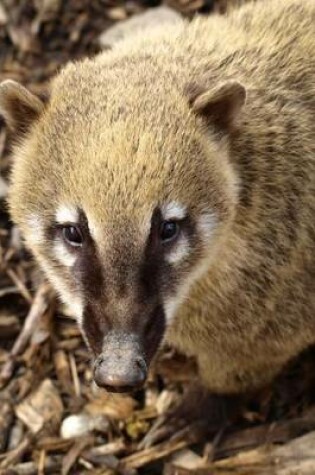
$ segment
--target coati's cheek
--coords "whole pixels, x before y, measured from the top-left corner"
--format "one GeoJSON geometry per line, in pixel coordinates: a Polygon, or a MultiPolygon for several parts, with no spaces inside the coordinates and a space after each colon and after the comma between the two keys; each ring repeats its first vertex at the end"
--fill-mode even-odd
{"type": "Polygon", "coordinates": [[[63,265],[70,268],[73,267],[76,261],[76,257],[75,255],[70,253],[66,248],[63,243],[56,241],[53,246],[55,255],[57,260],[63,265]]]}
{"type": "Polygon", "coordinates": [[[25,235],[26,241],[28,245],[31,249],[45,244],[46,239],[45,238],[44,224],[42,219],[36,214],[31,214],[27,220],[27,230],[25,231],[25,235]]]}
{"type": "Polygon", "coordinates": [[[197,219],[197,231],[202,241],[206,244],[208,244],[212,239],[214,235],[216,229],[218,225],[218,218],[216,214],[212,212],[205,212],[201,214],[200,214],[198,218],[197,219]]]}
{"type": "Polygon", "coordinates": [[[172,251],[166,256],[166,260],[170,265],[175,276],[174,281],[175,290],[164,296],[164,305],[167,325],[171,324],[179,308],[184,302],[189,293],[189,290],[196,280],[200,279],[209,268],[211,257],[215,251],[215,235],[218,225],[218,219],[215,213],[209,212],[202,212],[195,220],[195,225],[193,230],[187,237],[182,236],[172,251]],[[213,248],[213,253],[210,252],[213,248]]]}
{"type": "Polygon", "coordinates": [[[189,241],[186,236],[182,236],[178,241],[174,247],[165,257],[166,262],[170,264],[175,264],[180,262],[188,256],[191,248],[190,247],[189,241]]]}
{"type": "Polygon", "coordinates": [[[79,293],[74,290],[64,274],[56,265],[58,263],[69,268],[74,264],[73,256],[68,255],[63,245],[56,241],[52,247],[50,238],[47,234],[46,227],[44,221],[41,217],[35,214],[31,214],[27,220],[27,226],[24,230],[24,236],[28,247],[36,257],[43,271],[48,279],[54,287],[63,302],[80,324],[83,311],[83,302],[79,293]]]}
{"type": "Polygon", "coordinates": [[[55,263],[53,263],[48,259],[46,259],[40,256],[37,256],[39,264],[46,275],[48,279],[54,287],[60,297],[61,301],[66,305],[70,312],[76,319],[80,326],[82,322],[83,306],[83,302],[82,298],[80,294],[68,280],[65,276],[58,272],[55,263]]]}

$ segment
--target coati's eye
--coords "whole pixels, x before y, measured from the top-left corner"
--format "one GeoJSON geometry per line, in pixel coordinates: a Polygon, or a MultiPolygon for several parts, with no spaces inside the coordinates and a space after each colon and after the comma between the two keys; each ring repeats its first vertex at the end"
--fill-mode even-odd
{"type": "Polygon", "coordinates": [[[179,224],[175,221],[165,221],[161,223],[160,234],[160,238],[163,242],[167,242],[173,240],[178,236],[179,230],[179,224]]]}
{"type": "Polygon", "coordinates": [[[82,246],[83,241],[83,237],[81,232],[79,228],[77,226],[71,225],[67,225],[62,228],[62,235],[64,240],[70,245],[74,247],[78,247],[82,246]]]}

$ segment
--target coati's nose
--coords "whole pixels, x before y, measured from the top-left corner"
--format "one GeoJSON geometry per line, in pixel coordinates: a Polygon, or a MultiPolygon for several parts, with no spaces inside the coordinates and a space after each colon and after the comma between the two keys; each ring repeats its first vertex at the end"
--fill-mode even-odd
{"type": "Polygon", "coordinates": [[[140,356],[127,364],[120,360],[113,361],[113,358],[109,358],[105,361],[101,356],[95,364],[94,373],[94,380],[97,385],[106,389],[110,392],[126,392],[131,391],[143,384],[147,375],[147,371],[145,361],[140,356]]]}
{"type": "Polygon", "coordinates": [[[106,389],[111,392],[128,392],[142,385],[147,377],[147,367],[145,359],[142,355],[141,346],[136,335],[115,332],[111,332],[105,336],[103,344],[103,351],[96,360],[94,366],[94,380],[97,385],[106,389]]]}

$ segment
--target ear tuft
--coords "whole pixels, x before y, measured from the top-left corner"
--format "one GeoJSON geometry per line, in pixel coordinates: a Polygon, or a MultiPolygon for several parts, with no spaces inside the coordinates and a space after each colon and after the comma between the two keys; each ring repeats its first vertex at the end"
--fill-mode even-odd
{"type": "Polygon", "coordinates": [[[195,113],[205,118],[207,122],[219,130],[226,131],[233,129],[236,124],[241,110],[246,100],[246,89],[239,81],[230,80],[214,88],[207,90],[203,90],[196,85],[191,85],[188,89],[189,99],[191,106],[195,113]]]}
{"type": "Polygon", "coordinates": [[[0,115],[2,115],[9,129],[15,133],[25,133],[33,122],[37,119],[44,109],[44,102],[38,97],[23,86],[15,81],[11,80],[4,80],[0,85],[0,115]]]}

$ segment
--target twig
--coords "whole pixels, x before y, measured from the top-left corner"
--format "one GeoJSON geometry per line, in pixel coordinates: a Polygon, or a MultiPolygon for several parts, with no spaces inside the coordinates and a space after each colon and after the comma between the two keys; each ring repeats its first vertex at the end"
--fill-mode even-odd
{"type": "Polygon", "coordinates": [[[30,434],[28,434],[25,438],[17,447],[17,448],[7,453],[6,457],[0,464],[0,468],[2,469],[9,468],[15,464],[22,458],[26,451],[27,451],[34,441],[34,435],[30,434]]]}
{"type": "Polygon", "coordinates": [[[214,475],[217,474],[232,473],[236,475],[313,475],[315,472],[315,453],[314,448],[315,436],[315,432],[310,433],[295,439],[282,446],[262,446],[254,450],[241,452],[235,456],[217,462],[212,465],[219,471],[213,470],[214,475]]]}
{"type": "Polygon", "coordinates": [[[73,384],[76,396],[79,397],[81,396],[81,390],[80,383],[77,370],[76,363],[75,359],[72,354],[69,354],[69,359],[71,372],[72,376],[73,384]]]}
{"type": "Polygon", "coordinates": [[[21,294],[24,298],[29,304],[32,304],[32,297],[30,293],[24,284],[14,271],[11,269],[6,269],[6,271],[7,275],[8,275],[19,290],[21,294]]]}
{"type": "Polygon", "coordinates": [[[40,453],[40,455],[38,463],[38,475],[44,475],[45,463],[46,458],[46,454],[45,450],[42,450],[40,453]]]}
{"type": "Polygon", "coordinates": [[[4,386],[12,376],[15,367],[16,359],[24,350],[39,321],[47,310],[51,299],[51,288],[46,282],[41,284],[37,291],[33,302],[29,312],[25,320],[23,328],[15,342],[7,360],[2,369],[0,376],[0,388],[4,386]]]}
{"type": "MultiPolygon", "coordinates": [[[[38,468],[36,462],[23,462],[25,463],[20,463],[8,468],[4,470],[0,470],[0,475],[12,475],[13,472],[16,475],[38,475],[38,468]]],[[[55,474],[60,473],[61,465],[61,456],[51,456],[45,458],[44,474],[50,473],[55,474]]]]}
{"type": "Polygon", "coordinates": [[[266,444],[285,443],[308,432],[315,430],[315,416],[314,409],[309,411],[302,417],[289,420],[279,421],[273,424],[265,424],[260,426],[231,433],[226,435],[215,451],[215,458],[227,457],[240,451],[248,450],[266,444]]]}
{"type": "Polygon", "coordinates": [[[0,411],[0,452],[2,452],[5,448],[7,442],[7,438],[9,431],[13,418],[13,409],[11,404],[7,401],[0,400],[1,404],[0,411]]]}
{"type": "Polygon", "coordinates": [[[187,435],[186,440],[177,440],[164,442],[152,447],[145,449],[133,454],[126,457],[122,459],[119,466],[131,468],[138,468],[143,466],[147,464],[160,459],[172,453],[182,449],[194,443],[198,442],[198,438],[197,434],[193,434],[192,438],[187,435]]]}
{"type": "Polygon", "coordinates": [[[62,465],[62,469],[61,471],[62,475],[67,475],[77,460],[81,455],[81,454],[86,448],[88,446],[94,443],[94,438],[89,436],[84,438],[78,439],[75,443],[71,448],[67,454],[63,459],[62,465]]]}
{"type": "Polygon", "coordinates": [[[10,286],[2,289],[0,289],[0,298],[2,298],[10,294],[15,294],[19,292],[19,290],[17,286],[10,286]]]}
{"type": "Polygon", "coordinates": [[[121,438],[103,445],[101,445],[96,447],[92,447],[92,448],[84,452],[83,455],[86,459],[91,460],[94,462],[97,457],[101,457],[107,455],[116,455],[126,450],[126,445],[123,439],[121,438]]]}

